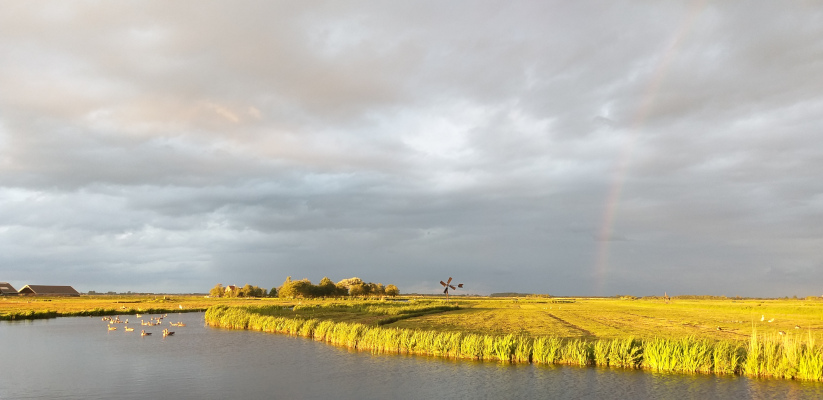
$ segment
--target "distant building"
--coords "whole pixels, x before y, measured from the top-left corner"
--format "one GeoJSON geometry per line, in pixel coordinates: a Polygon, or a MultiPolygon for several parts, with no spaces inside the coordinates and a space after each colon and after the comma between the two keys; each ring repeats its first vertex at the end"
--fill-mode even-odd
{"type": "Polygon", "coordinates": [[[232,292],[237,291],[238,289],[236,285],[229,285],[225,287],[225,292],[229,293],[232,292]]]}
{"type": "Polygon", "coordinates": [[[9,283],[5,282],[0,282],[0,296],[18,295],[19,294],[17,290],[12,287],[9,283]]]}
{"type": "Polygon", "coordinates": [[[40,285],[25,285],[19,292],[20,295],[37,296],[80,296],[80,293],[76,291],[73,287],[69,286],[40,285]]]}

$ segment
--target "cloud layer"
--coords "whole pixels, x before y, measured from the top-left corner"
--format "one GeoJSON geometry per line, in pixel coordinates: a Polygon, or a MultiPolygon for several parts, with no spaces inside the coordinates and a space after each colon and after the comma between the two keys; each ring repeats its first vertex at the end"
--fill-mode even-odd
{"type": "Polygon", "coordinates": [[[71,284],[80,290],[205,291],[216,283],[277,286],[287,277],[337,280],[353,276],[399,286],[402,292],[436,293],[439,280],[453,275],[473,293],[513,291],[573,295],[703,294],[756,296],[819,295],[823,265],[823,141],[823,8],[814,5],[658,4],[599,2],[418,2],[406,5],[383,2],[146,2],[139,5],[72,2],[8,3],[0,17],[0,267],[0,279],[15,284],[71,284]]]}

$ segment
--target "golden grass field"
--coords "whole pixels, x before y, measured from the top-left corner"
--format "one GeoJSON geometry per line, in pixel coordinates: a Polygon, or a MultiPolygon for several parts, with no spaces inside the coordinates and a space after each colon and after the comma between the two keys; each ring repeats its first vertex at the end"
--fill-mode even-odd
{"type": "Polygon", "coordinates": [[[573,298],[563,299],[454,297],[450,302],[431,296],[380,300],[340,299],[317,300],[291,299],[208,298],[200,296],[84,296],[75,298],[8,297],[0,299],[0,320],[14,320],[68,316],[119,315],[207,310],[205,320],[208,325],[230,329],[244,329],[301,336],[365,351],[423,355],[521,363],[590,365],[691,373],[698,372],[823,381],[823,348],[820,334],[823,329],[823,302],[818,299],[720,300],[674,298],[667,302],[660,299],[573,298]]]}
{"type": "Polygon", "coordinates": [[[230,299],[208,298],[201,296],[155,295],[124,295],[122,296],[92,296],[70,297],[34,297],[20,296],[0,297],[0,319],[8,319],[10,315],[32,314],[36,315],[50,311],[55,312],[60,316],[83,315],[84,312],[97,311],[95,315],[99,314],[130,313],[151,309],[164,309],[169,311],[180,310],[190,311],[194,310],[203,311],[210,306],[220,304],[242,305],[247,304],[259,304],[262,299],[230,299]]]}
{"type": "Polygon", "coordinates": [[[538,302],[527,300],[502,299],[498,300],[460,300],[462,309],[441,314],[428,315],[396,322],[392,326],[400,328],[414,328],[473,333],[525,333],[532,337],[553,335],[565,338],[600,339],[623,338],[631,335],[638,338],[667,337],[675,338],[692,335],[720,340],[749,340],[754,326],[759,333],[798,332],[823,333],[823,301],[801,300],[674,300],[667,303],[661,300],[575,299],[573,303],[538,302]]]}
{"type": "MultiPolygon", "coordinates": [[[[671,337],[675,338],[692,335],[717,340],[747,341],[755,327],[760,334],[776,334],[781,331],[816,335],[823,332],[823,301],[802,299],[734,300],[689,300],[673,299],[667,303],[662,300],[626,300],[611,298],[577,298],[559,304],[556,299],[472,298],[454,297],[448,304],[461,306],[458,310],[433,313],[396,321],[386,326],[401,328],[484,334],[525,334],[532,337],[549,336],[568,338],[594,339],[671,337]]],[[[303,306],[327,304],[331,302],[352,303],[356,300],[286,300],[282,299],[208,298],[202,296],[153,295],[149,296],[86,296],[70,298],[8,297],[0,299],[0,320],[13,314],[55,312],[60,316],[80,315],[91,310],[125,314],[150,309],[173,311],[183,310],[204,310],[211,305],[282,305],[286,308],[299,303],[298,311],[283,309],[280,316],[325,319],[341,322],[375,323],[380,317],[372,314],[347,311],[337,312],[303,306]]],[[[446,304],[442,299],[426,297],[417,301],[446,304]]]]}
{"type": "Polygon", "coordinates": [[[218,306],[209,308],[205,315],[206,323],[215,327],[289,334],[365,351],[522,363],[590,365],[691,373],[713,373],[823,381],[823,347],[819,346],[823,303],[816,299],[800,300],[694,300],[677,298],[668,302],[658,299],[566,299],[460,298],[448,303],[428,297],[401,302],[349,300],[323,301],[302,300],[290,307],[289,303],[262,302],[255,306],[218,306]]]}

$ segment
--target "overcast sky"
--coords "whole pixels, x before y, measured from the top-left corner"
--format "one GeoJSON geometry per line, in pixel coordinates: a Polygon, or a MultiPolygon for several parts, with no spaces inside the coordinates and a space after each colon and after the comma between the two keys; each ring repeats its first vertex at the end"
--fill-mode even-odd
{"type": "Polygon", "coordinates": [[[823,6],[815,2],[759,2],[413,1],[33,2],[0,0],[0,279],[19,288],[27,284],[69,284],[81,291],[205,292],[217,283],[278,287],[286,277],[339,280],[351,277],[398,286],[402,292],[437,293],[448,276],[466,285],[463,293],[526,292],[560,295],[658,295],[695,294],[758,296],[823,295],[823,6]]]}

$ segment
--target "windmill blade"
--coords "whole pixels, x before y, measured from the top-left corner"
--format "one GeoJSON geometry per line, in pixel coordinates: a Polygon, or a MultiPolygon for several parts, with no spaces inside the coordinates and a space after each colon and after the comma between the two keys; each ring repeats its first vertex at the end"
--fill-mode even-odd
{"type": "Polygon", "coordinates": [[[441,280],[440,283],[442,286],[447,286],[447,284],[441,280]]]}
{"type": "Polygon", "coordinates": [[[463,286],[462,282],[461,284],[458,284],[457,287],[462,288],[463,286]]]}
{"type": "Polygon", "coordinates": [[[448,293],[448,286],[444,291],[443,293],[446,294],[448,293]]]}
{"type": "Polygon", "coordinates": [[[452,277],[449,277],[448,281],[446,283],[447,285],[450,284],[451,280],[452,282],[452,277]]]}
{"type": "Polygon", "coordinates": [[[449,286],[452,290],[456,290],[456,287],[452,285],[448,285],[448,288],[449,286]]]}

